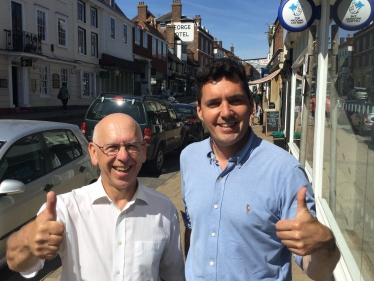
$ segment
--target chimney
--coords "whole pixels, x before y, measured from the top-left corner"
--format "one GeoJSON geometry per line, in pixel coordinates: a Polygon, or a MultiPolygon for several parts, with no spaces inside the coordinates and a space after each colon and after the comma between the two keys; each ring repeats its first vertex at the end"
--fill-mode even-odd
{"type": "Polygon", "coordinates": [[[199,27],[201,26],[201,19],[200,15],[196,15],[194,21],[195,21],[195,25],[199,27]]]}
{"type": "Polygon", "coordinates": [[[166,39],[169,45],[169,48],[174,49],[174,41],[175,33],[174,24],[172,21],[172,23],[167,25],[166,28],[166,39]]]}
{"type": "Polygon", "coordinates": [[[347,39],[352,37],[351,33],[350,35],[349,33],[347,36],[347,39]]]}
{"type": "Polygon", "coordinates": [[[233,44],[231,44],[230,50],[234,55],[234,48],[233,44]]]}
{"type": "Polygon", "coordinates": [[[340,39],[340,45],[344,43],[345,39],[346,38],[342,37],[340,39]]]}
{"type": "Polygon", "coordinates": [[[222,47],[222,41],[218,41],[220,47],[222,47]]]}
{"type": "Polygon", "coordinates": [[[145,22],[147,18],[147,5],[144,4],[144,2],[139,2],[137,9],[138,7],[138,21],[143,21],[145,22]]]}
{"type": "Polygon", "coordinates": [[[172,7],[172,18],[173,22],[179,22],[181,21],[182,11],[182,7],[181,0],[173,0],[172,7]]]}

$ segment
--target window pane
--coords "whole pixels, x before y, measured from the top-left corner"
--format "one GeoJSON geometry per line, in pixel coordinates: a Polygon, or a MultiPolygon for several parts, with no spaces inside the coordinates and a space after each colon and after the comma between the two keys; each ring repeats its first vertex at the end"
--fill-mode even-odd
{"type": "MultiPolygon", "coordinates": [[[[374,183],[373,179],[374,171],[374,155],[371,136],[374,115],[368,111],[373,107],[372,99],[374,78],[373,65],[369,58],[372,58],[372,51],[370,47],[373,33],[372,24],[350,35],[348,31],[340,29],[336,43],[340,54],[337,61],[337,73],[333,73],[330,66],[326,88],[329,95],[329,110],[326,109],[326,116],[324,134],[323,191],[322,195],[329,204],[331,210],[364,280],[374,280],[374,237],[373,233],[374,215],[374,183]]],[[[329,49],[334,47],[330,41],[329,49]]],[[[329,60],[332,60],[332,54],[329,54],[329,60]]]]}
{"type": "Polygon", "coordinates": [[[56,167],[62,166],[72,161],[75,157],[68,137],[65,131],[61,130],[62,131],[53,131],[43,132],[43,136],[46,142],[50,152],[52,160],[52,164],[53,168],[58,168],[56,167]]]}

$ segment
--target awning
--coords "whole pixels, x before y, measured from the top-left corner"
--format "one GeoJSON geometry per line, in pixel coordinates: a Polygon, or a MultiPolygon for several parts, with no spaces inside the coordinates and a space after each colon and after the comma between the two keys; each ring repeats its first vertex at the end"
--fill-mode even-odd
{"type": "Polygon", "coordinates": [[[103,53],[102,55],[102,59],[100,59],[100,67],[117,67],[128,70],[133,71],[136,73],[144,73],[144,71],[136,62],[123,59],[113,56],[103,53]]]}
{"type": "Polygon", "coordinates": [[[267,81],[272,79],[273,78],[277,75],[278,75],[281,70],[282,69],[279,69],[275,71],[267,76],[260,79],[259,79],[252,81],[248,82],[249,85],[251,85],[263,83],[267,81]]]}

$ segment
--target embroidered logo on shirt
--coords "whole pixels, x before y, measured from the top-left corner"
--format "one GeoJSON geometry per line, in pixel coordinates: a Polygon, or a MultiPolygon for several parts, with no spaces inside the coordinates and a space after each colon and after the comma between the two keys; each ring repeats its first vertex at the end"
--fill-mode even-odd
{"type": "Polygon", "coordinates": [[[250,206],[248,203],[246,206],[246,213],[249,213],[250,211],[250,206]]]}

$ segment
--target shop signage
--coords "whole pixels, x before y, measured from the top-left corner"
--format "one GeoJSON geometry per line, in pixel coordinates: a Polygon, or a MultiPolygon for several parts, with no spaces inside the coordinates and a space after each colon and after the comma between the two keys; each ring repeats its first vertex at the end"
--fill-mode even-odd
{"type": "Polygon", "coordinates": [[[52,75],[52,87],[55,88],[60,88],[60,78],[59,74],[55,73],[53,74],[52,75]]]}
{"type": "Polygon", "coordinates": [[[32,66],[32,59],[25,59],[21,58],[21,66],[28,67],[32,66]]]}
{"type": "Polygon", "coordinates": [[[337,25],[341,28],[347,30],[358,30],[368,25],[372,21],[374,17],[373,8],[374,4],[373,0],[337,0],[332,8],[332,16],[337,25]]]}
{"type": "Polygon", "coordinates": [[[280,23],[286,30],[294,32],[299,32],[304,30],[311,26],[319,13],[318,9],[314,4],[313,0],[284,0],[281,4],[278,10],[278,18],[280,23]]]}

